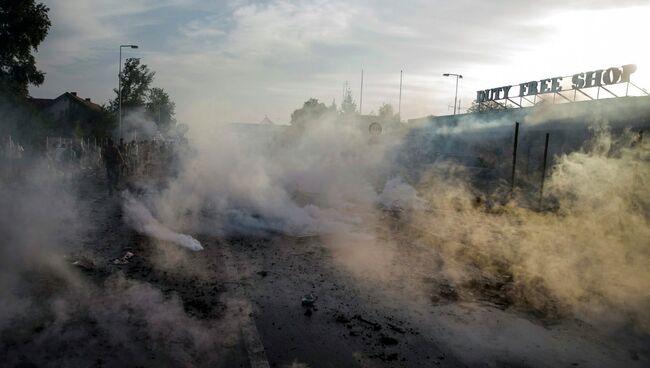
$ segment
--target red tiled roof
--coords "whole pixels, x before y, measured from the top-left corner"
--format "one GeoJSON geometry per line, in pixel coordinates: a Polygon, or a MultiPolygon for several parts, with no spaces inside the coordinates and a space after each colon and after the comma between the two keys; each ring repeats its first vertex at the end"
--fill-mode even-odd
{"type": "Polygon", "coordinates": [[[44,109],[50,106],[55,101],[65,97],[67,97],[89,109],[98,112],[102,110],[101,106],[93,102],[77,96],[76,93],[70,92],[66,92],[54,99],[36,98],[29,98],[30,102],[36,107],[40,109],[44,109]]]}
{"type": "Polygon", "coordinates": [[[95,111],[101,111],[101,106],[92,102],[77,96],[76,95],[69,92],[67,92],[63,94],[64,95],[58,97],[57,99],[65,95],[67,95],[74,100],[88,108],[95,111]]]}

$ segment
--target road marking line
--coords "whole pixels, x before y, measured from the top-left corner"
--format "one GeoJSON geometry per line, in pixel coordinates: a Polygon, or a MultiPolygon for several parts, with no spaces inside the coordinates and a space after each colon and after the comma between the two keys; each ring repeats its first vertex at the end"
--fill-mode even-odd
{"type": "Polygon", "coordinates": [[[262,342],[252,314],[252,305],[241,286],[241,280],[239,277],[239,272],[234,264],[235,259],[229,248],[230,244],[224,243],[222,249],[225,268],[228,276],[232,278],[232,282],[236,285],[232,292],[235,298],[240,301],[239,312],[240,331],[248,354],[251,368],[270,368],[264,347],[262,342]]]}

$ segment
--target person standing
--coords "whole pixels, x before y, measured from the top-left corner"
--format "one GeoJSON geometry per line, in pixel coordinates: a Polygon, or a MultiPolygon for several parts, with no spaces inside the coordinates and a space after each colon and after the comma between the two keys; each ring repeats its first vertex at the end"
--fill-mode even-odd
{"type": "Polygon", "coordinates": [[[112,195],[117,188],[119,181],[121,167],[124,163],[124,160],[119,150],[115,145],[112,139],[109,138],[106,145],[102,148],[102,157],[106,168],[107,176],[107,180],[109,195],[112,195]]]}

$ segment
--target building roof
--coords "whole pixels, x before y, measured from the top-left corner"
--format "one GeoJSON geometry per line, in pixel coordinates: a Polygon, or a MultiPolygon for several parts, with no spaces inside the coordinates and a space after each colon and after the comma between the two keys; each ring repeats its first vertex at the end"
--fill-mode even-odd
{"type": "Polygon", "coordinates": [[[38,109],[43,109],[47,108],[52,105],[56,101],[65,98],[67,98],[84,107],[90,110],[98,112],[102,110],[102,106],[92,102],[89,97],[85,99],[78,96],[76,92],[66,92],[61,95],[53,99],[41,98],[29,98],[30,102],[38,109]]]}
{"type": "Polygon", "coordinates": [[[56,98],[57,100],[65,96],[90,109],[98,112],[102,109],[100,105],[93,103],[89,98],[83,99],[85,98],[78,97],[76,92],[66,92],[60,96],[56,98]]]}
{"type": "Polygon", "coordinates": [[[269,119],[268,116],[265,115],[264,119],[258,124],[265,125],[274,125],[274,122],[269,119]]]}

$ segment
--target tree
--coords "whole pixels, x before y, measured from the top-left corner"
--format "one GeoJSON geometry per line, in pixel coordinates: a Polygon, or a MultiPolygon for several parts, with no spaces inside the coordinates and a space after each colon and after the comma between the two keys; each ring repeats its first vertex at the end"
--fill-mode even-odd
{"type": "Polygon", "coordinates": [[[488,101],[480,103],[480,104],[475,101],[473,101],[470,107],[466,110],[468,114],[469,113],[483,112],[497,110],[504,110],[510,108],[505,105],[494,101],[488,101]]]}
{"type": "Polygon", "coordinates": [[[318,99],[312,98],[303,103],[303,107],[294,111],[291,116],[291,125],[294,126],[303,128],[306,127],[309,122],[321,119],[322,118],[327,115],[330,111],[327,106],[323,103],[319,102],[318,99]]]}
{"type": "MultiPolygon", "coordinates": [[[[160,132],[167,133],[176,124],[175,115],[175,104],[171,99],[169,95],[164,89],[156,87],[151,87],[155,76],[155,72],[150,70],[147,65],[141,64],[139,59],[130,58],[126,60],[121,77],[122,109],[125,110],[142,108],[147,118],[155,122],[160,132]]],[[[116,95],[115,99],[109,102],[109,109],[114,112],[117,112],[119,108],[119,89],[113,89],[116,95]]]]}
{"type": "Polygon", "coordinates": [[[95,116],[92,124],[86,125],[82,131],[77,135],[80,137],[84,137],[102,139],[111,137],[113,131],[118,127],[118,123],[109,109],[103,104],[100,111],[95,113],[95,116]]]}
{"type": "Polygon", "coordinates": [[[175,113],[175,103],[171,101],[169,95],[161,88],[154,87],[150,89],[147,97],[146,110],[148,114],[156,123],[160,131],[167,132],[176,122],[174,117],[175,113]]]}
{"type": "Polygon", "coordinates": [[[19,96],[27,97],[29,84],[39,86],[44,82],[45,73],[37,69],[32,51],[37,51],[38,47],[47,35],[51,24],[48,14],[49,8],[41,3],[37,3],[33,0],[0,0],[0,93],[19,96]]]}
{"type": "MultiPolygon", "coordinates": [[[[130,58],[126,60],[121,77],[122,110],[127,110],[145,106],[149,93],[151,84],[155,76],[155,72],[149,70],[148,66],[144,64],[140,65],[140,60],[136,58],[130,58]]],[[[113,89],[116,95],[116,99],[109,101],[110,110],[116,112],[119,110],[119,89],[113,89]]]]}

